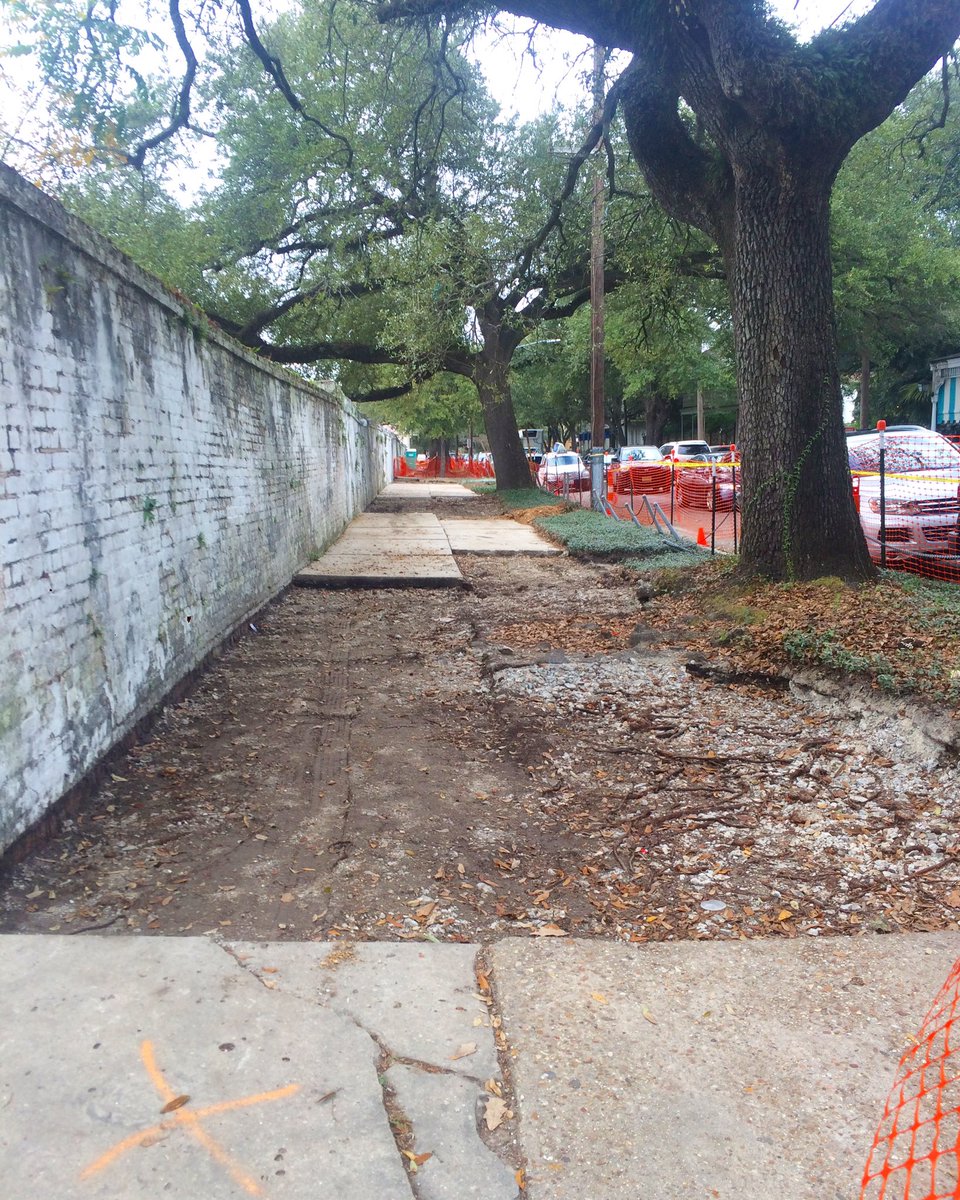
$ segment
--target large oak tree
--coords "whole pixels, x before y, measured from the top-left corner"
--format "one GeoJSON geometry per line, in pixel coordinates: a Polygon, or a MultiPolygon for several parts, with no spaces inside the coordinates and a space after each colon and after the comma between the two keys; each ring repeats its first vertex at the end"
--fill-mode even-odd
{"type": "MultiPolygon", "coordinates": [[[[506,0],[499,8],[633,53],[620,84],[630,146],[654,194],[668,212],[706,232],[721,248],[733,315],[740,398],[739,442],[744,452],[744,566],[777,577],[811,578],[827,574],[866,579],[872,571],[852,502],[844,443],[831,282],[829,201],[836,174],[854,143],[881,122],[960,37],[960,4],[955,0],[879,0],[865,16],[803,44],[758,0],[506,0]]],[[[463,0],[391,0],[379,8],[382,20],[464,12],[463,0]]]]}

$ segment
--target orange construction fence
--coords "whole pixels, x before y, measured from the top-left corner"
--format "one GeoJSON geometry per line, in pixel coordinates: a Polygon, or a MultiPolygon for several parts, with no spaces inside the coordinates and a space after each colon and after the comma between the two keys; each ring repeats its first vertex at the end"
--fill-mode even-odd
{"type": "Polygon", "coordinates": [[[960,961],[956,962],[908,1051],[902,1056],[864,1172],[859,1200],[955,1200],[960,1194],[960,1052],[957,1009],[960,996],[960,961]]]}
{"type": "MultiPolygon", "coordinates": [[[[492,463],[460,456],[447,458],[443,476],[449,478],[491,478],[495,475],[492,463]]],[[[394,478],[437,478],[441,476],[441,464],[438,455],[425,459],[418,459],[416,467],[412,470],[404,457],[394,458],[394,478]]]]}

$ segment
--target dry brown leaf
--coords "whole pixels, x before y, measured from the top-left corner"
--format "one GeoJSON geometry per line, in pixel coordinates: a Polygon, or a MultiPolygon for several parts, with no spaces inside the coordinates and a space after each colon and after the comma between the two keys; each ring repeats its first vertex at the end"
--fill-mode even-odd
{"type": "Polygon", "coordinates": [[[507,1119],[513,1116],[503,1099],[497,1096],[489,1096],[487,1100],[484,1114],[484,1118],[488,1131],[495,1131],[507,1119]]]}
{"type": "Polygon", "coordinates": [[[603,992],[594,992],[590,994],[594,1001],[600,1004],[607,1004],[608,1002],[607,998],[603,992]]]}
{"type": "Polygon", "coordinates": [[[474,1054],[477,1050],[477,1043],[473,1042],[468,1042],[460,1045],[455,1053],[449,1057],[451,1062],[474,1054]]]}
{"type": "Polygon", "coordinates": [[[647,1008],[643,1006],[642,1010],[642,1014],[645,1020],[654,1025],[658,1024],[657,1020],[647,1008]]]}
{"type": "Polygon", "coordinates": [[[546,937],[564,937],[569,936],[568,932],[552,922],[533,931],[533,936],[546,937]]]}
{"type": "Polygon", "coordinates": [[[186,1105],[190,1101],[190,1096],[186,1094],[182,1094],[175,1097],[165,1104],[160,1110],[161,1114],[170,1113],[186,1105]]]}

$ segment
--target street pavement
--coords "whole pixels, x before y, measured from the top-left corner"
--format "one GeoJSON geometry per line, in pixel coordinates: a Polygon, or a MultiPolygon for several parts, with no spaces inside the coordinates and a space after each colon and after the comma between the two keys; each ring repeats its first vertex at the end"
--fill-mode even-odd
{"type": "Polygon", "coordinates": [[[569,939],[509,939],[485,948],[424,942],[227,944],[211,938],[7,935],[0,938],[0,1174],[4,1200],[174,1200],[218,1200],[252,1195],[282,1200],[458,1200],[462,1198],[550,1200],[773,1200],[845,1200],[858,1196],[860,1176],[896,1065],[959,951],[954,934],[738,942],[627,944],[569,939]],[[483,1118],[499,1089],[514,1107],[492,1135],[483,1118]]]}

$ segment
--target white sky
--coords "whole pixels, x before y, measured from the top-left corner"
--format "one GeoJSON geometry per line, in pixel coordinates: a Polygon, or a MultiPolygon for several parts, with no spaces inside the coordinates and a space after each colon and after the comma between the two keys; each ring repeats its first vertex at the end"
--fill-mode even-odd
{"type": "MultiPolygon", "coordinates": [[[[558,98],[569,100],[572,90],[583,86],[580,77],[591,68],[592,42],[565,32],[544,30],[536,35],[537,61],[525,53],[526,39],[520,36],[486,36],[476,41],[476,53],[486,75],[488,89],[500,105],[504,118],[517,114],[523,119],[530,119],[553,108],[558,98]]],[[[792,26],[801,38],[806,39],[833,23],[852,19],[871,8],[874,0],[773,0],[773,8],[783,20],[792,26]]],[[[530,23],[501,17],[502,28],[527,29],[530,23]]]]}

